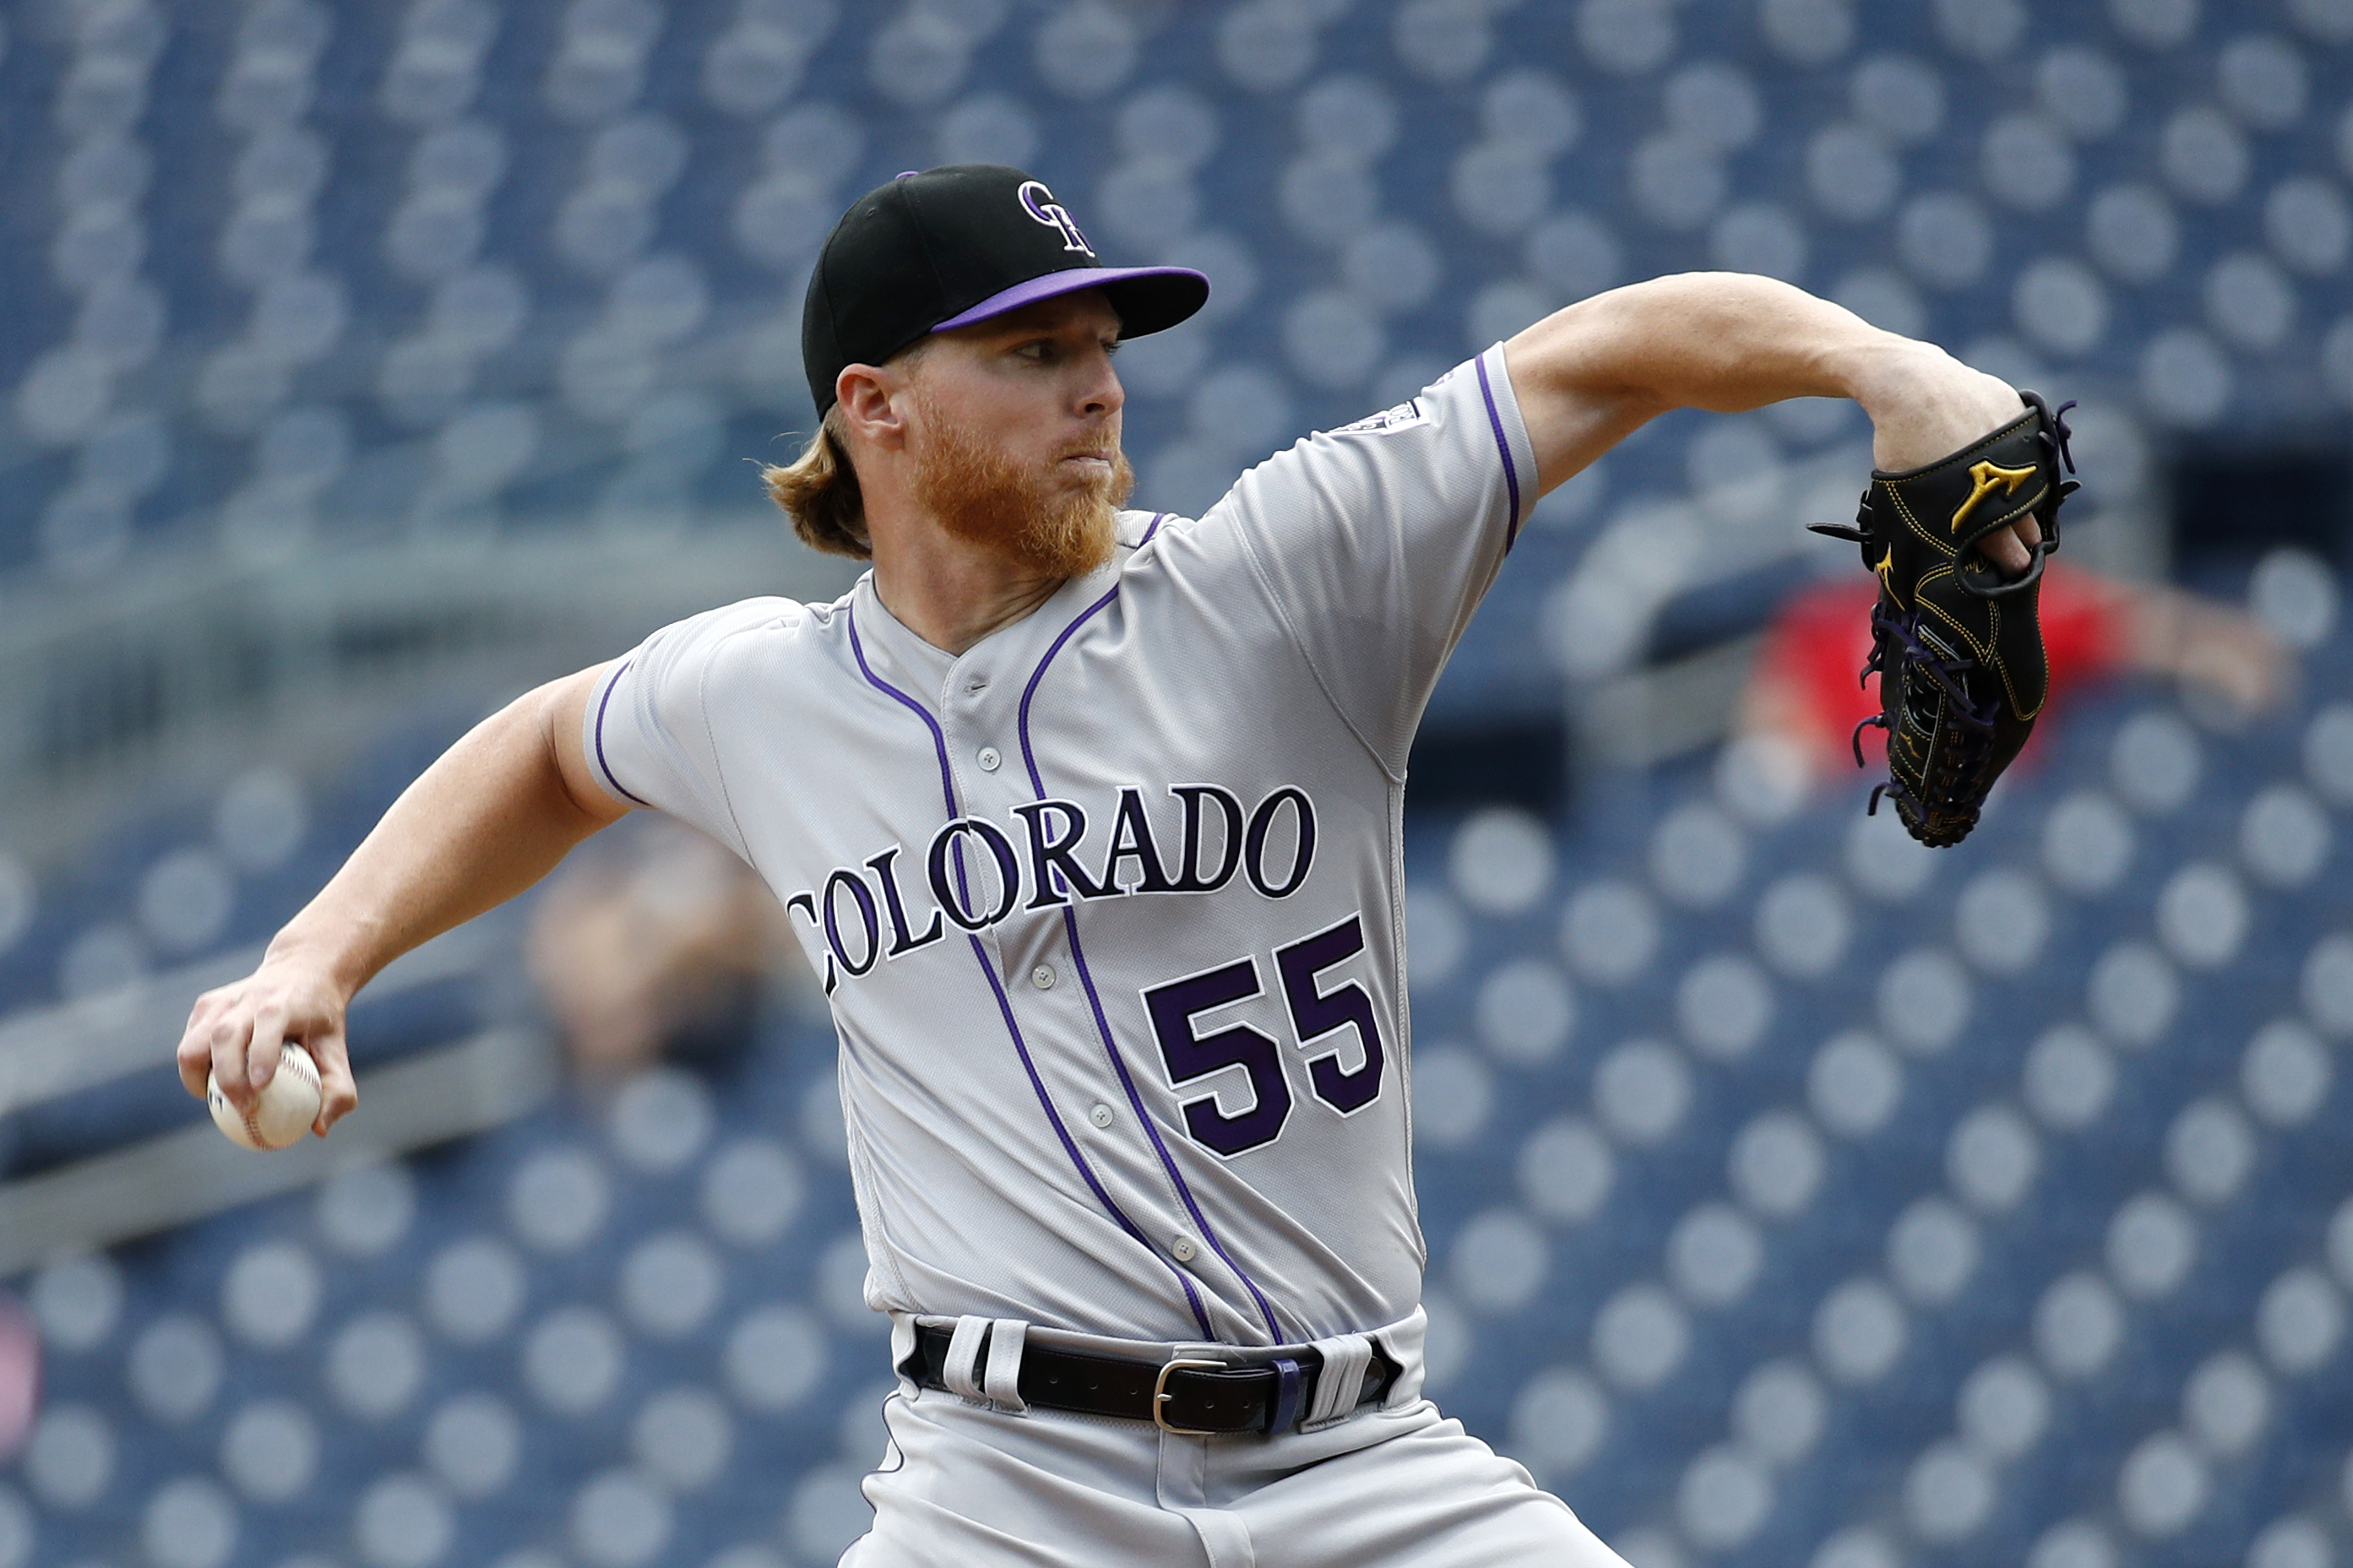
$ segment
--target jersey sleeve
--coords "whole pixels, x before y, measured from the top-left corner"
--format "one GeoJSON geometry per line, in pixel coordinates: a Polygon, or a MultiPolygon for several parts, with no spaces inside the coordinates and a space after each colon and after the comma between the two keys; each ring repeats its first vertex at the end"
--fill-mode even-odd
{"type": "Polygon", "coordinates": [[[583,744],[593,772],[605,789],[622,804],[662,811],[702,830],[748,859],[748,850],[733,814],[722,772],[708,698],[712,665],[740,635],[797,615],[801,606],[781,600],[754,600],[698,615],[658,630],[609,669],[594,689],[584,718],[583,744]]]}
{"type": "Polygon", "coordinates": [[[1339,429],[1315,434],[1247,472],[1198,525],[1238,533],[1258,581],[1341,715],[1393,774],[1401,776],[1412,736],[1435,680],[1535,501],[1534,454],[1498,345],[1450,372],[1411,401],[1339,429]]]}

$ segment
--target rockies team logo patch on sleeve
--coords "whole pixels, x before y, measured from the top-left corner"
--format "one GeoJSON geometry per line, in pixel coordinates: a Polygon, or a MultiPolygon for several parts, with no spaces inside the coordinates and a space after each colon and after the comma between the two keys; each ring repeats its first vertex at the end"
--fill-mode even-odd
{"type": "Polygon", "coordinates": [[[1336,435],[1360,433],[1385,434],[1426,424],[1428,418],[1418,397],[1339,427],[1331,433],[1336,435]]]}

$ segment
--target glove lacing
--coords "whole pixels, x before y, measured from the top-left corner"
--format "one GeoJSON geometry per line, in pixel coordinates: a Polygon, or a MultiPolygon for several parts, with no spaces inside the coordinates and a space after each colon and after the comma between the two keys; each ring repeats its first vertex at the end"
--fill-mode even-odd
{"type": "MultiPolygon", "coordinates": [[[[1972,798],[1989,763],[2002,700],[1992,692],[1981,702],[1974,700],[1957,678],[1980,662],[1968,655],[1944,653],[1918,634],[1919,611],[1893,609],[1884,597],[1873,609],[1873,647],[1862,670],[1859,684],[1877,672],[1884,681],[1891,645],[1900,644],[1905,655],[1903,706],[1918,713],[1924,705],[1933,719],[1941,694],[1943,723],[1936,725],[1928,754],[1931,771],[1922,783],[1932,796],[1950,800],[1972,798]]],[[[1866,815],[1873,815],[1883,794],[1926,821],[1930,808],[1897,778],[1873,787],[1866,815]]],[[[1890,728],[1883,699],[1883,711],[1861,721],[1851,738],[1858,767],[1865,766],[1859,740],[1863,727],[1890,728]]]]}

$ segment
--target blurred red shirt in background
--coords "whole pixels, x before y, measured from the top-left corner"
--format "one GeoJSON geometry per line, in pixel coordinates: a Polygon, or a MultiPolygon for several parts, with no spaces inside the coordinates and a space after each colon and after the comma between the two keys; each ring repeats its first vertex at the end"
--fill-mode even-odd
{"type": "MultiPolygon", "coordinates": [[[[1881,711],[1877,676],[1863,683],[1857,678],[1872,648],[1870,616],[1878,589],[1876,579],[1830,581],[1787,600],[1766,634],[1757,674],[1774,688],[1772,721],[1784,733],[1804,745],[1818,773],[1853,770],[1851,738],[1858,722],[1881,711]]],[[[2110,675],[2130,661],[2129,601],[2120,584],[2052,562],[2047,568],[2040,593],[2040,615],[2052,676],[2046,714],[2072,689],[2110,675]]],[[[1884,734],[1875,727],[1862,731],[1865,765],[1875,769],[1884,762],[1884,734]]]]}

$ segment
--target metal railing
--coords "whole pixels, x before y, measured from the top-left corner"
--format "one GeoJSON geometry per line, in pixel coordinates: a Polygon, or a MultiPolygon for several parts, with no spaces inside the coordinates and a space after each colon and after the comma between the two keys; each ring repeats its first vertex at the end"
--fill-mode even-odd
{"type": "MultiPolygon", "coordinates": [[[[237,1148],[220,1136],[196,1101],[189,1100],[189,1125],[0,1184],[0,1278],[50,1258],[146,1234],[308,1184],[332,1173],[499,1124],[530,1110],[543,1099],[558,1074],[554,1042],[527,1028],[493,1028],[458,1043],[412,1052],[361,1076],[361,1104],[326,1141],[308,1140],[268,1156],[237,1148]]],[[[172,1065],[176,1044],[196,995],[251,970],[261,952],[251,946],[223,952],[103,996],[30,1009],[0,1020],[0,1118],[172,1065]]],[[[361,994],[354,1010],[362,1028],[375,1003],[517,959],[517,921],[501,910],[451,931],[393,962],[361,994]]]]}
{"type": "Polygon", "coordinates": [[[117,581],[70,592],[18,586],[0,601],[0,847],[32,860],[64,861],[114,817],[161,789],[194,787],[259,759],[328,769],[405,712],[434,701],[486,705],[569,670],[620,654],[659,624],[754,593],[830,599],[850,580],[846,565],[807,552],[770,512],[714,521],[659,541],[548,530],[470,543],[422,542],[254,565],[217,559],[146,559],[117,581]]]}

